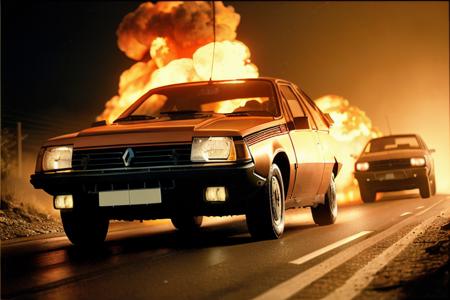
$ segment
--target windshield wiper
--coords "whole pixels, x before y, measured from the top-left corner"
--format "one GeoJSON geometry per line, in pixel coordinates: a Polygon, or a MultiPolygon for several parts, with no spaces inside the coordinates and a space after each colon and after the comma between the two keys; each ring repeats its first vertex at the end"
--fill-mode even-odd
{"type": "Polygon", "coordinates": [[[148,120],[155,119],[155,117],[148,115],[130,115],[125,117],[116,119],[113,123],[127,121],[144,120],[148,120]]]}
{"type": "Polygon", "coordinates": [[[248,116],[252,115],[257,116],[272,116],[269,112],[263,111],[238,111],[236,112],[226,113],[223,115],[230,116],[248,116]]]}
{"type": "Polygon", "coordinates": [[[226,113],[223,115],[230,116],[249,116],[250,114],[250,113],[246,111],[241,111],[243,112],[236,112],[226,113]]]}
{"type": "Polygon", "coordinates": [[[182,110],[178,111],[167,111],[161,112],[158,114],[177,115],[183,115],[200,114],[210,114],[214,112],[212,111],[206,111],[188,110],[182,110]]]}
{"type": "Polygon", "coordinates": [[[159,115],[161,116],[165,115],[171,119],[178,119],[193,118],[197,118],[208,117],[215,113],[213,112],[215,111],[206,111],[186,110],[181,110],[177,111],[168,111],[160,112],[159,115]]]}

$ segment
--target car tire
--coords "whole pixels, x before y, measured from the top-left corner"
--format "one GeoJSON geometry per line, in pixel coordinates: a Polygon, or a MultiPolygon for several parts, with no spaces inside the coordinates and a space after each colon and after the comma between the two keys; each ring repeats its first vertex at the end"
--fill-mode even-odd
{"type": "Polygon", "coordinates": [[[431,194],[433,197],[436,193],[436,186],[435,175],[434,173],[431,177],[431,183],[430,181],[431,190],[431,194]]]}
{"type": "Polygon", "coordinates": [[[67,211],[61,210],[60,213],[64,230],[68,238],[74,245],[83,247],[102,244],[106,238],[109,226],[109,219],[93,211],[73,210],[67,211]]]}
{"type": "Polygon", "coordinates": [[[361,199],[364,203],[371,203],[375,202],[376,198],[376,191],[374,191],[369,187],[360,185],[359,187],[361,199]]]}
{"type": "Polygon", "coordinates": [[[313,219],[315,223],[321,226],[334,224],[337,216],[338,209],[337,205],[336,188],[333,172],[331,175],[330,184],[327,191],[325,195],[325,200],[323,204],[319,204],[315,207],[311,207],[311,211],[313,219]]]}
{"type": "Polygon", "coordinates": [[[182,214],[171,217],[171,221],[174,227],[180,231],[185,232],[192,232],[199,229],[201,226],[203,220],[203,216],[181,215],[182,214]]]}
{"type": "Polygon", "coordinates": [[[246,216],[247,227],[252,237],[259,240],[268,239],[277,239],[283,234],[285,222],[285,198],[283,182],[281,171],[276,164],[272,164],[265,186],[263,187],[262,196],[249,201],[246,216]]]}
{"type": "Polygon", "coordinates": [[[420,184],[419,189],[421,198],[428,198],[430,197],[432,192],[432,188],[430,185],[430,181],[428,177],[420,184]]]}

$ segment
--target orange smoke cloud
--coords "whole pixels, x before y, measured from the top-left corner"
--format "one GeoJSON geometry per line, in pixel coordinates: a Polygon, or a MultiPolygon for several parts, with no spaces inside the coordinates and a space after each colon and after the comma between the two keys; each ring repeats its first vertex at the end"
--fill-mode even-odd
{"type": "Polygon", "coordinates": [[[326,95],[314,101],[324,113],[329,113],[333,119],[334,123],[330,130],[330,134],[336,141],[336,148],[338,159],[343,165],[336,182],[338,190],[338,201],[343,202],[350,202],[360,198],[357,182],[354,178],[353,174],[353,170],[355,159],[352,155],[359,155],[366,143],[371,139],[377,137],[382,136],[382,132],[372,125],[371,121],[365,113],[357,107],[350,105],[349,101],[340,96],[332,95],[326,95]]]}
{"type": "MultiPolygon", "coordinates": [[[[122,21],[117,31],[119,48],[130,58],[141,61],[136,63],[129,69],[123,72],[120,78],[118,94],[108,101],[102,114],[96,120],[105,120],[110,123],[114,120],[130,105],[149,89],[165,85],[184,82],[206,80],[210,79],[213,51],[212,8],[209,2],[160,2],[156,4],[143,3],[133,12],[128,14],[122,21]]],[[[246,45],[236,40],[236,30],[239,23],[240,17],[231,6],[224,6],[222,2],[215,2],[216,18],[216,41],[214,56],[214,67],[212,78],[217,79],[250,78],[259,76],[257,67],[250,60],[250,51],[246,45]]]]}
{"type": "MultiPolygon", "coordinates": [[[[125,16],[120,25],[117,31],[119,48],[129,57],[135,60],[142,60],[149,52],[152,42],[159,37],[164,37],[170,41],[171,49],[176,57],[181,58],[191,58],[195,50],[213,40],[212,31],[212,15],[210,3],[201,1],[189,2],[172,1],[170,2],[159,2],[155,4],[148,2],[142,4],[134,11],[125,16]]],[[[233,40],[236,38],[236,30],[240,20],[239,14],[235,13],[234,8],[230,6],[225,7],[221,1],[215,2],[216,20],[216,41],[233,40]]]]}

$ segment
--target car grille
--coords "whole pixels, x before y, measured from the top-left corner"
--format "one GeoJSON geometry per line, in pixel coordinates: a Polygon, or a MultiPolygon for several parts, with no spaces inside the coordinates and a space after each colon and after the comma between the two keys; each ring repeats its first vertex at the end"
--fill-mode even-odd
{"type": "Polygon", "coordinates": [[[130,158],[128,167],[141,167],[164,166],[169,166],[190,164],[191,144],[181,144],[177,145],[153,146],[119,147],[121,148],[108,148],[85,150],[74,150],[72,161],[72,170],[87,170],[100,169],[121,168],[126,167],[123,157],[127,149],[131,148],[134,156],[131,160],[130,158]]]}
{"type": "Polygon", "coordinates": [[[409,157],[408,159],[397,159],[387,160],[375,161],[369,162],[370,166],[369,170],[374,171],[391,170],[395,169],[410,168],[411,166],[409,157]]]}

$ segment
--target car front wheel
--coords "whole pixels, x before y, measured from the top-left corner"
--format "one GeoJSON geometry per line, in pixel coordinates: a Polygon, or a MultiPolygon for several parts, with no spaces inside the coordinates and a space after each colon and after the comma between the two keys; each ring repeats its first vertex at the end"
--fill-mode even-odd
{"type": "Polygon", "coordinates": [[[88,246],[97,245],[103,243],[107,235],[109,224],[109,219],[99,214],[92,211],[76,210],[65,211],[61,210],[60,214],[64,230],[69,240],[76,246],[88,246]]]}
{"type": "Polygon", "coordinates": [[[359,187],[361,199],[364,203],[372,203],[375,201],[376,197],[376,192],[374,191],[369,187],[363,185],[359,185],[359,187]]]}
{"type": "Polygon", "coordinates": [[[172,216],[171,221],[174,226],[174,227],[183,232],[191,232],[196,230],[200,228],[203,220],[203,216],[197,216],[185,215],[179,214],[181,215],[172,216]]]}
{"type": "Polygon", "coordinates": [[[433,197],[436,193],[436,186],[435,175],[434,173],[431,177],[431,183],[430,181],[431,190],[431,194],[433,197]]]}
{"type": "Polygon", "coordinates": [[[314,222],[319,225],[329,225],[335,223],[337,215],[338,209],[337,207],[336,188],[334,177],[334,174],[332,173],[329,187],[325,196],[325,200],[323,204],[319,204],[315,207],[311,207],[311,211],[314,222]]]}
{"type": "Polygon", "coordinates": [[[259,197],[249,202],[246,215],[246,220],[249,231],[252,236],[257,239],[276,239],[280,237],[284,231],[285,219],[285,200],[284,189],[281,171],[277,165],[273,164],[271,168],[261,197],[259,197]]]}
{"type": "Polygon", "coordinates": [[[426,179],[422,181],[422,182],[419,187],[420,194],[421,198],[428,198],[430,197],[432,193],[432,189],[429,178],[427,176],[426,179]]]}

